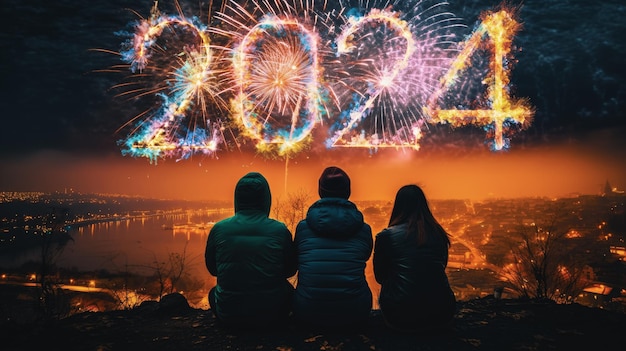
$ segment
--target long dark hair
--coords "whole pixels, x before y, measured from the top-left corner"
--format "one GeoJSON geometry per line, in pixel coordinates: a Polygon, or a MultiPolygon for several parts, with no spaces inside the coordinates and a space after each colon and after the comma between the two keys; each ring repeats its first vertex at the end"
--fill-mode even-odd
{"type": "Polygon", "coordinates": [[[448,234],[434,217],[428,205],[428,202],[423,191],[419,186],[411,184],[403,186],[398,190],[389,222],[389,226],[407,223],[407,234],[413,233],[417,232],[417,237],[418,245],[424,245],[428,240],[428,235],[439,235],[444,239],[448,246],[450,246],[450,240],[448,234]]]}

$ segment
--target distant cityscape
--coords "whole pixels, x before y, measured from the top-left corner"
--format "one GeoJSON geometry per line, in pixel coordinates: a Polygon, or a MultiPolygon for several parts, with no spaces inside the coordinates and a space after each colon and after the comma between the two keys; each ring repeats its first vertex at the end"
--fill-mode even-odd
{"type": "MultiPolygon", "coordinates": [[[[563,231],[567,249],[578,248],[585,262],[583,281],[585,286],[581,293],[573,299],[577,302],[596,307],[625,310],[626,302],[626,195],[607,183],[602,192],[592,195],[582,195],[560,198],[523,198],[476,201],[457,199],[431,201],[432,211],[452,237],[452,244],[449,254],[448,272],[451,284],[459,301],[494,294],[495,289],[506,287],[505,267],[512,264],[511,251],[518,243],[520,229],[531,227],[549,226],[558,216],[560,220],[557,230],[563,231]]],[[[66,190],[56,193],[24,192],[0,192],[0,253],[14,252],[31,248],[41,236],[70,233],[72,228],[98,222],[114,221],[136,217],[188,212],[203,208],[223,208],[233,206],[225,202],[194,202],[179,200],[150,199],[108,194],[83,194],[66,190]]],[[[362,201],[357,203],[375,234],[386,226],[392,206],[391,201],[362,201]]],[[[5,282],[11,272],[0,266],[2,277],[5,282]]],[[[197,228],[208,232],[206,225],[199,222],[197,228]]],[[[24,280],[32,280],[32,275],[24,275],[24,280]]],[[[504,288],[503,295],[514,293],[504,288]]],[[[89,280],[90,286],[98,284],[89,280]]]]}
{"type": "MultiPolygon", "coordinates": [[[[581,195],[563,198],[531,198],[497,199],[475,202],[467,200],[441,200],[431,201],[432,211],[452,237],[452,245],[449,253],[448,274],[456,296],[462,300],[492,294],[503,278],[503,267],[510,263],[511,248],[519,245],[519,231],[530,226],[550,226],[559,217],[559,227],[554,229],[564,232],[564,246],[562,250],[580,249],[578,257],[588,263],[584,268],[582,280],[585,285],[583,292],[575,298],[577,302],[604,308],[611,304],[622,311],[626,303],[626,214],[625,209],[626,197],[623,192],[610,187],[608,181],[605,190],[596,195],[581,195]]],[[[380,229],[384,227],[391,209],[391,203],[384,205],[371,203],[364,206],[364,213],[374,228],[380,229]]]]}
{"type": "Polygon", "coordinates": [[[225,202],[213,201],[195,201],[160,199],[152,199],[116,194],[82,194],[67,189],[62,192],[49,193],[37,192],[0,192],[0,230],[2,234],[0,241],[0,250],[10,242],[18,241],[25,235],[39,235],[57,230],[63,230],[96,222],[102,222],[120,220],[129,218],[156,215],[167,213],[182,213],[189,209],[225,206],[225,202]]]}

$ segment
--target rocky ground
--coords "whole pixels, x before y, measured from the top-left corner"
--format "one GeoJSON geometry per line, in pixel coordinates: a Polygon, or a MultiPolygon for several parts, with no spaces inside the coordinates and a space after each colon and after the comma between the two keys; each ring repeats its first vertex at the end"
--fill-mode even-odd
{"type": "Polygon", "coordinates": [[[180,294],[165,296],[161,302],[148,303],[131,310],[121,311],[81,313],[52,323],[20,323],[4,320],[0,326],[3,350],[33,350],[42,348],[60,350],[277,350],[525,350],[565,350],[598,349],[623,344],[623,335],[626,325],[626,314],[571,304],[565,305],[546,302],[486,298],[458,302],[458,309],[453,325],[448,329],[438,333],[414,334],[402,334],[388,330],[375,310],[369,324],[360,330],[351,331],[333,330],[306,330],[291,326],[266,330],[244,331],[225,329],[217,324],[210,310],[191,308],[180,294]]]}

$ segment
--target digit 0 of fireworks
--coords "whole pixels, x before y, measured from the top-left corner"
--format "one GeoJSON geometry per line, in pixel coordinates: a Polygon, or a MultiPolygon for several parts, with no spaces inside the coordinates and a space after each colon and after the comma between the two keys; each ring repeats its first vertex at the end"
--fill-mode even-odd
{"type": "Polygon", "coordinates": [[[509,148],[508,127],[528,128],[534,112],[525,99],[512,99],[509,93],[512,39],[520,28],[513,10],[501,6],[501,10],[482,13],[480,24],[466,41],[451,48],[459,19],[444,11],[437,0],[396,1],[382,9],[376,8],[377,1],[364,1],[354,8],[329,9],[326,2],[274,1],[254,1],[241,5],[232,0],[223,4],[215,16],[220,27],[203,26],[196,18],[185,18],[177,2],[178,16],[161,15],[156,1],[149,18],[135,23],[119,53],[130,70],[129,81],[115,87],[125,90],[120,95],[134,97],[157,97],[158,102],[120,128],[132,127],[126,138],[120,141],[123,154],[148,158],[152,162],[165,157],[184,159],[198,153],[215,156],[217,152],[250,142],[265,155],[292,156],[318,140],[313,140],[316,127],[326,132],[325,147],[420,149],[419,142],[429,124],[442,123],[457,126],[469,124],[486,127],[493,151],[509,148]],[[471,57],[486,47],[490,49],[489,70],[482,81],[486,86],[484,109],[442,108],[447,91],[464,83],[462,74],[471,66],[471,57]]]}

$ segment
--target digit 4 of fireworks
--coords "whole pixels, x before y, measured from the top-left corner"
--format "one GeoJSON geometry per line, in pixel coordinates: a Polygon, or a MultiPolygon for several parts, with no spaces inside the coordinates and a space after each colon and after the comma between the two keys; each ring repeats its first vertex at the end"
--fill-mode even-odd
{"type": "Polygon", "coordinates": [[[529,126],[534,113],[527,100],[521,99],[512,99],[507,90],[510,80],[510,70],[505,67],[505,62],[510,60],[510,55],[512,39],[521,26],[513,17],[513,11],[509,9],[502,9],[495,12],[483,12],[480,25],[465,43],[462,50],[452,64],[450,69],[440,80],[441,86],[430,98],[424,109],[426,113],[432,117],[432,122],[447,123],[457,126],[471,123],[479,125],[493,125],[493,136],[492,149],[498,151],[508,147],[508,142],[503,135],[504,128],[507,123],[515,123],[524,128],[529,126]],[[489,37],[493,55],[491,62],[491,76],[484,80],[489,84],[487,91],[487,96],[491,109],[466,110],[454,109],[438,109],[437,104],[439,99],[444,92],[458,80],[459,73],[466,68],[470,57],[474,52],[484,41],[486,36],[489,37]]]}

